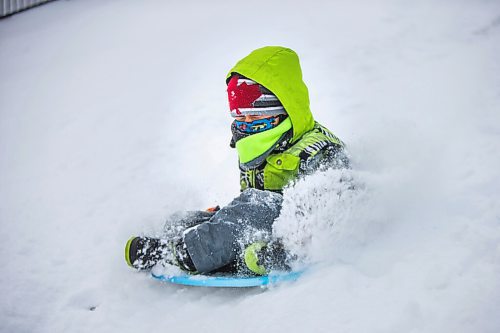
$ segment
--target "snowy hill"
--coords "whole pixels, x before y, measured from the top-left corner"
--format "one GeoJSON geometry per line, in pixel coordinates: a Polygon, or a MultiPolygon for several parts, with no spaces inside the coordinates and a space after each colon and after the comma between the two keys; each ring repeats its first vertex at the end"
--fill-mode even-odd
{"type": "Polygon", "coordinates": [[[500,332],[500,155],[500,2],[492,0],[425,1],[251,1],[73,1],[57,1],[0,21],[0,255],[4,272],[0,275],[0,332],[136,332],[159,331],[257,332],[500,332]],[[355,165],[349,174],[331,171],[315,175],[286,192],[285,208],[275,227],[293,244],[306,240],[309,257],[323,264],[296,284],[268,290],[201,290],[163,285],[125,266],[122,247],[131,235],[158,231],[166,217],[173,212],[225,204],[238,193],[237,154],[228,147],[230,132],[224,78],[234,63],[254,49],[266,45],[283,45],[296,50],[300,57],[315,117],[347,143],[355,165]],[[339,197],[340,177],[352,177],[358,188],[339,197]],[[300,209],[312,209],[313,214],[300,217],[300,209]]]}

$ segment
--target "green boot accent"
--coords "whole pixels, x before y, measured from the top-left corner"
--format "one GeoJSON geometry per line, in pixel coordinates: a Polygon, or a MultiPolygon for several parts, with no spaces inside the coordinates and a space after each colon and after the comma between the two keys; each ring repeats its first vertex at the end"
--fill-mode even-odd
{"type": "Polygon", "coordinates": [[[266,248],[267,244],[266,242],[255,242],[246,247],[244,253],[244,260],[245,264],[249,270],[258,275],[265,275],[268,273],[266,269],[259,261],[259,254],[266,248]]]}
{"type": "Polygon", "coordinates": [[[133,236],[127,241],[125,249],[125,259],[127,263],[130,267],[133,267],[132,260],[131,262],[130,255],[130,249],[132,241],[137,237],[133,236]]]}

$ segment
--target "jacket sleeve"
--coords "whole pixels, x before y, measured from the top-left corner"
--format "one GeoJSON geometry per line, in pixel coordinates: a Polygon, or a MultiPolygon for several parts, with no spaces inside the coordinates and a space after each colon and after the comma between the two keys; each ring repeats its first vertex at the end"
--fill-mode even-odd
{"type": "Polygon", "coordinates": [[[314,155],[308,157],[307,159],[301,160],[301,163],[299,167],[299,176],[304,175],[308,175],[313,173],[318,170],[324,170],[332,168],[337,169],[341,169],[350,168],[350,163],[348,155],[343,146],[337,144],[331,143],[320,150],[314,155]]]}
{"type": "Polygon", "coordinates": [[[215,215],[215,212],[207,211],[188,211],[184,212],[178,212],[173,214],[168,217],[164,225],[163,234],[163,238],[168,239],[172,239],[181,238],[184,231],[187,229],[208,221],[215,215]]]}

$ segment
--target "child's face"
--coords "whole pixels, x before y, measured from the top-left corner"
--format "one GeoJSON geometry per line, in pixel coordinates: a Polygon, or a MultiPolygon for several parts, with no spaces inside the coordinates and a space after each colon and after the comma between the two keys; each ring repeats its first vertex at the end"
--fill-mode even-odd
{"type": "MultiPolygon", "coordinates": [[[[244,115],[233,118],[237,120],[238,121],[250,123],[256,120],[264,119],[269,117],[270,116],[262,115],[244,115]]],[[[273,123],[273,125],[277,125],[279,121],[279,119],[277,116],[275,120],[273,123]]]]}
{"type": "Polygon", "coordinates": [[[241,132],[252,134],[259,133],[271,129],[277,126],[280,122],[283,117],[282,115],[278,116],[260,115],[239,115],[241,116],[234,117],[234,121],[232,127],[233,129],[233,126],[241,132]]]}

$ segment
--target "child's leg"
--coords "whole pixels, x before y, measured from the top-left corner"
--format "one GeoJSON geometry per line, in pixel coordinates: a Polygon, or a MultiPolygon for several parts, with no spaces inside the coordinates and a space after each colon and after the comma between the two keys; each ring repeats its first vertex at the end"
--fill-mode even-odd
{"type": "Polygon", "coordinates": [[[243,192],[228,205],[219,210],[210,220],[186,230],[182,241],[196,270],[201,273],[207,273],[227,265],[235,261],[241,254],[242,249],[249,243],[259,239],[263,239],[270,236],[273,222],[279,215],[281,209],[282,195],[272,192],[249,189],[243,192]]]}

